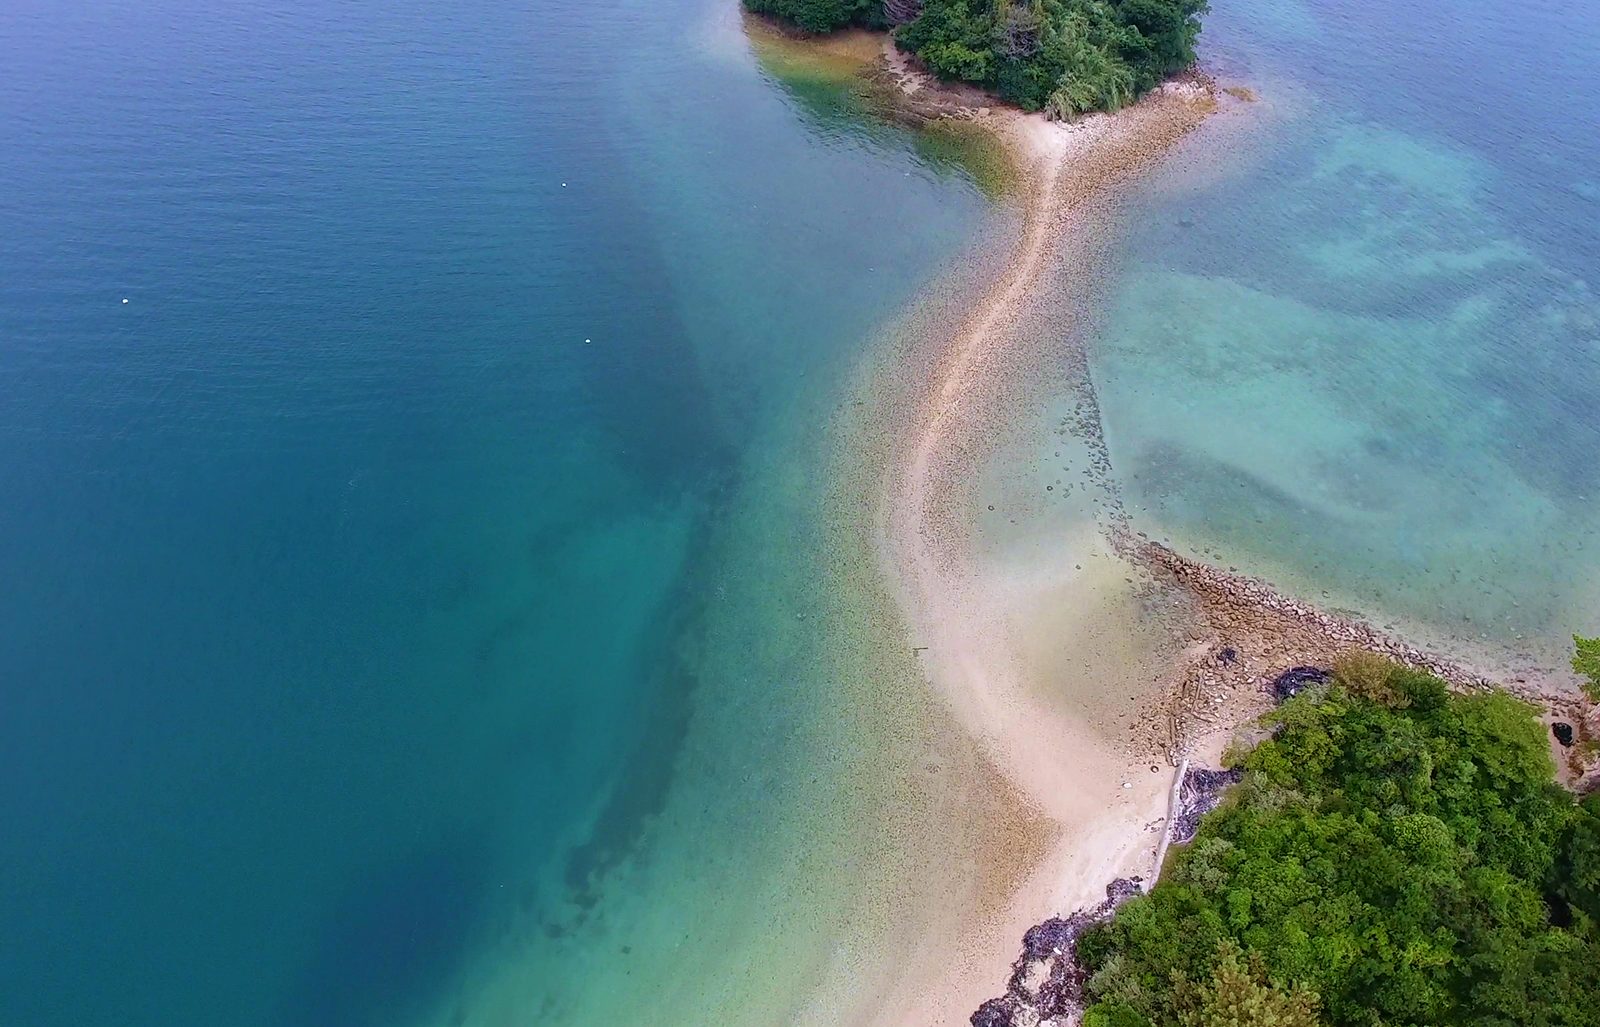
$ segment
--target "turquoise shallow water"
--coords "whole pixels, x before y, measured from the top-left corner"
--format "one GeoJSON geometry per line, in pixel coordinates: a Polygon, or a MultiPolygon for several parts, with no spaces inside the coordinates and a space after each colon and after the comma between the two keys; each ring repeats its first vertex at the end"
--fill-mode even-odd
{"type": "Polygon", "coordinates": [[[1440,4],[1259,5],[1246,1],[1218,4],[1206,36],[1219,69],[1261,90],[1255,130],[1189,146],[1176,167],[1130,205],[1131,234],[1095,366],[1113,454],[1139,527],[1271,578],[1309,597],[1362,612],[1496,665],[1560,667],[1573,634],[1600,620],[1600,254],[1593,229],[1600,207],[1594,172],[1600,139],[1586,129],[1599,96],[1600,27],[1586,13],[1561,4],[1475,5],[1471,18],[1452,18],[1440,4]]]}
{"type": "MultiPolygon", "coordinates": [[[[33,1025],[595,1023],[650,1010],[717,1009],[722,1020],[788,1023],[800,983],[836,957],[825,937],[847,877],[871,884],[886,843],[853,841],[854,776],[880,749],[841,713],[860,684],[838,670],[856,624],[829,591],[826,433],[869,338],[979,230],[987,209],[970,182],[926,160],[905,133],[869,126],[761,76],[722,0],[491,3],[466,11],[363,2],[244,12],[180,0],[62,6],[25,0],[0,10],[0,575],[0,814],[11,827],[0,850],[0,1021],[33,1025]]],[[[1217,2],[1205,43],[1212,59],[1261,87],[1272,113],[1219,177],[1203,152],[1135,199],[1095,364],[1114,458],[1142,526],[1350,606],[1549,656],[1595,606],[1594,467],[1600,405],[1596,307],[1595,25],[1557,5],[1488,3],[1465,20],[1436,5],[1217,2]]]]}

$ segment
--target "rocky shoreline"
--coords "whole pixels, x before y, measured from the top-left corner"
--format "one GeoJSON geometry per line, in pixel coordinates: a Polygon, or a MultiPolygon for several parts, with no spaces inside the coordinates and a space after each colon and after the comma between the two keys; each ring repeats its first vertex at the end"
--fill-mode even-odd
{"type": "MultiPolygon", "coordinates": [[[[1331,614],[1280,592],[1264,582],[1184,557],[1166,546],[1126,531],[1123,519],[1115,518],[1110,533],[1120,553],[1186,600],[1203,634],[1184,650],[1186,658],[1165,701],[1168,758],[1178,767],[1179,781],[1159,852],[1194,839],[1201,819],[1220,804],[1227,788],[1242,778],[1240,770],[1189,768],[1188,757],[1200,734],[1231,737],[1238,728],[1307,687],[1330,680],[1330,664],[1352,650],[1369,651],[1434,674],[1459,691],[1505,690],[1544,711],[1560,749],[1569,755],[1561,769],[1562,783],[1581,792],[1600,789],[1600,765],[1578,743],[1600,737],[1600,706],[1557,684],[1521,681],[1502,685],[1452,660],[1394,638],[1357,619],[1331,614]]],[[[1076,960],[1076,940],[1090,928],[1109,919],[1123,902],[1146,891],[1142,877],[1112,880],[1104,900],[1091,907],[1040,922],[1028,930],[1003,995],[986,1001],[969,1018],[973,1027],[1053,1027],[1071,1022],[1084,1008],[1085,973],[1076,960]]]]}
{"type": "MultiPolygon", "coordinates": [[[[1052,1027],[1082,1012],[1087,978],[1076,958],[1076,941],[1091,927],[1108,921],[1121,904],[1147,891],[1145,879],[1137,877],[1117,878],[1107,886],[1105,900],[1064,917],[1052,917],[1031,927],[1024,936],[1021,953],[1014,962],[1004,995],[986,1001],[968,1020],[975,1027],[1052,1027]]],[[[1168,834],[1171,843],[1180,844],[1193,839],[1200,819],[1221,803],[1225,790],[1243,777],[1241,771],[1188,768],[1181,772],[1177,803],[1169,815],[1168,834]]]]}
{"type": "MultiPolygon", "coordinates": [[[[1234,644],[1217,645],[1215,640],[1189,666],[1176,695],[1214,699],[1225,696],[1234,700],[1229,712],[1176,714],[1224,724],[1229,731],[1303,690],[1332,679],[1325,664],[1353,649],[1367,650],[1433,673],[1460,691],[1478,691],[1503,687],[1448,660],[1388,637],[1359,621],[1332,615],[1277,592],[1267,584],[1190,560],[1157,543],[1141,540],[1143,565],[1171,576],[1210,610],[1210,627],[1251,648],[1249,656],[1234,644]],[[1293,654],[1325,663],[1323,667],[1301,662],[1272,674],[1260,670],[1293,654]]],[[[1003,994],[984,1002],[968,1019],[972,1027],[1057,1027],[1074,1021],[1084,1011],[1087,974],[1077,961],[1077,941],[1087,930],[1110,919],[1121,904],[1148,891],[1143,877],[1115,878],[1107,887],[1105,899],[1091,907],[1042,921],[1027,930],[1003,994]]],[[[1227,789],[1242,779],[1242,770],[1189,767],[1186,749],[1178,759],[1178,777],[1150,885],[1154,887],[1168,845],[1183,845],[1195,837],[1202,818],[1222,803],[1227,789]]],[[[1590,739],[1600,734],[1600,707],[1558,688],[1524,685],[1508,690],[1540,707],[1572,718],[1552,725],[1563,747],[1571,745],[1575,731],[1590,739]]],[[[1579,767],[1566,783],[1582,792],[1600,787],[1600,767],[1579,767]]],[[[1190,740],[1180,737],[1174,744],[1187,747],[1190,740]]]]}
{"type": "Polygon", "coordinates": [[[1554,753],[1563,785],[1584,791],[1600,785],[1600,768],[1582,743],[1600,737],[1600,708],[1560,682],[1533,680],[1496,682],[1450,658],[1412,645],[1357,619],[1336,615],[1280,592],[1264,582],[1185,557],[1167,546],[1136,536],[1119,547],[1135,562],[1183,597],[1200,631],[1185,651],[1176,686],[1166,700],[1169,760],[1175,761],[1194,747],[1199,735],[1231,731],[1268,709],[1274,700],[1272,685],[1289,671],[1325,669],[1351,650],[1368,651],[1434,674],[1459,691],[1503,690],[1536,706],[1546,723],[1567,725],[1554,753]]]}

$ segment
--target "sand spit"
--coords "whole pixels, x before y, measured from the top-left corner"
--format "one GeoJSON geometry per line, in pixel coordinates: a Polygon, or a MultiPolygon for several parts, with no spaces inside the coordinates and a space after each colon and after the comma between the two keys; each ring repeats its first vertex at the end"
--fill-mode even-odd
{"type": "MultiPolygon", "coordinates": [[[[1004,139],[1018,168],[1020,228],[1004,256],[983,255],[994,274],[984,291],[895,367],[896,391],[906,392],[885,429],[894,437],[880,519],[881,557],[937,697],[1046,828],[1052,844],[999,907],[977,910],[963,920],[959,957],[936,967],[932,980],[918,966],[877,1008],[867,1022],[911,1025],[965,1023],[1011,965],[1018,937],[1044,914],[1090,905],[1109,879],[1148,873],[1166,808],[1167,776],[1156,773],[1148,748],[1107,737],[1079,708],[1098,701],[1091,691],[1106,685],[1092,673],[1078,673],[1065,702],[1041,701],[1037,632],[1071,631],[1074,617],[1092,619],[1094,603],[1122,600],[1125,568],[1108,550],[1103,532],[1090,523],[1058,566],[999,567],[982,556],[975,524],[976,479],[984,457],[992,451],[995,418],[1014,406],[1039,367],[1054,358],[1028,330],[1029,301],[1058,267],[1093,268],[1109,238],[1109,188],[1144,170],[1219,107],[1215,87],[1199,76],[1172,84],[1115,116],[1096,115],[1065,125],[1004,109],[974,105],[971,97],[932,85],[903,63],[888,63],[884,72],[907,101],[907,117],[956,117],[975,122],[1004,139]],[[1041,604],[1057,603],[1060,617],[1040,618],[1041,604]]],[[[1148,687],[1149,680],[1115,667],[1123,672],[1118,689],[1148,687]]],[[[1086,420],[1099,420],[1089,392],[1086,420]]],[[[1103,453],[1090,453],[1090,463],[1103,464],[1103,453]]]]}
{"type": "MultiPolygon", "coordinates": [[[[1238,725],[1271,707],[1272,679],[1296,665],[1326,666],[1347,650],[1368,649],[1429,669],[1463,690],[1492,687],[1485,677],[1465,666],[1281,594],[1264,583],[1194,561],[1133,532],[1118,498],[1087,359],[1080,342],[1064,354],[1037,337],[1082,334],[1083,325],[1053,323],[1041,334],[1028,309],[1053,273],[1093,280],[1110,236],[1115,188],[1149,168],[1216,111],[1255,103],[1255,94],[1195,75],[1169,84],[1125,111],[1064,124],[985,105],[983,98],[937,86],[890,47],[880,72],[907,119],[960,118],[978,123],[1006,141],[1019,173],[1020,231],[1003,256],[985,255],[998,269],[984,291],[895,368],[904,397],[887,428],[895,436],[880,519],[881,557],[935,692],[1004,778],[1050,828],[1055,843],[1002,909],[969,919],[960,943],[968,954],[930,982],[917,967],[868,1022],[923,1025],[965,1023],[1013,970],[1017,941],[1043,917],[1093,907],[1108,881],[1153,875],[1172,812],[1153,752],[1181,770],[1192,759],[1212,766],[1238,725]],[[1029,391],[1029,380],[1064,366],[1078,404],[1069,426],[1100,496],[1088,536],[1064,540],[1057,553],[1026,568],[999,567],[982,552],[979,479],[1005,417],[1029,391]],[[1132,735],[1109,741],[1087,713],[1111,683],[1086,679],[1068,685],[1068,710],[1039,701],[1042,666],[1027,635],[1046,596],[1061,607],[1054,631],[1066,631],[1126,582],[1124,593],[1155,609],[1174,642],[1165,671],[1137,681],[1132,735]]],[[[1573,693],[1559,685],[1523,682],[1514,691],[1548,708],[1575,714],[1573,693]]],[[[1018,1009],[1019,1023],[1038,1022],[1047,1009],[1018,1009]]],[[[1069,287],[1077,297],[1092,294],[1093,286],[1069,287]]]]}

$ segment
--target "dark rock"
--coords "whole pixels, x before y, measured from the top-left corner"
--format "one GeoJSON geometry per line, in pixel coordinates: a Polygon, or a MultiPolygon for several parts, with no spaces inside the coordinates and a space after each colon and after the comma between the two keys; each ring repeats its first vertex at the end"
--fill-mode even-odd
{"type": "Polygon", "coordinates": [[[1010,1000],[1005,998],[997,998],[986,1001],[968,1020],[973,1027],[1014,1027],[1014,1011],[1010,1000]]]}
{"type": "Polygon", "coordinates": [[[1231,664],[1235,662],[1238,656],[1237,650],[1232,647],[1224,647],[1218,654],[1218,661],[1223,664],[1231,664]]]}
{"type": "Polygon", "coordinates": [[[1563,747],[1571,747],[1574,743],[1574,729],[1571,724],[1564,722],[1556,722],[1551,725],[1552,734],[1563,747]]]}
{"type": "Polygon", "coordinates": [[[1005,996],[987,1001],[969,1020],[976,1027],[1014,1024],[1019,1013],[1026,1010],[1029,1023],[1082,1011],[1086,975],[1076,959],[1076,939],[1087,929],[1108,919],[1118,904],[1144,891],[1142,877],[1117,878],[1106,888],[1106,899],[1092,907],[1077,911],[1066,917],[1055,917],[1029,928],[1023,940],[1023,952],[1013,964],[1005,996]],[[1040,967],[1045,969],[1044,979],[1035,987],[1031,985],[1040,967]]]}
{"type": "Polygon", "coordinates": [[[1075,957],[1070,959],[1059,959],[1052,965],[1048,979],[1041,986],[1034,1006],[1036,1015],[1042,1020],[1065,1016],[1074,1011],[1082,996],[1082,986],[1087,978],[1079,967],[1075,957]]]}
{"type": "Polygon", "coordinates": [[[1242,777],[1242,771],[1238,769],[1212,769],[1200,767],[1191,767],[1186,771],[1182,787],[1182,794],[1187,799],[1195,799],[1214,796],[1224,788],[1239,781],[1242,777]]]}
{"type": "Polygon", "coordinates": [[[1277,702],[1282,702],[1311,686],[1324,683],[1330,679],[1331,674],[1329,670],[1307,666],[1298,666],[1282,672],[1271,684],[1271,690],[1277,702]]]}
{"type": "Polygon", "coordinates": [[[1223,791],[1243,778],[1243,771],[1238,769],[1226,770],[1215,770],[1204,768],[1190,768],[1185,774],[1179,793],[1179,808],[1173,824],[1170,840],[1172,844],[1182,844],[1192,839],[1203,816],[1220,804],[1223,791]]]}
{"type": "Polygon", "coordinates": [[[1046,959],[1065,950],[1075,934],[1078,926],[1069,920],[1060,918],[1052,918],[1030,928],[1025,935],[1023,942],[1023,959],[1031,961],[1036,961],[1046,959]]]}
{"type": "Polygon", "coordinates": [[[1143,881],[1141,877],[1136,876],[1131,878],[1116,878],[1107,888],[1107,900],[1114,906],[1129,898],[1137,896],[1143,893],[1143,881]]]}

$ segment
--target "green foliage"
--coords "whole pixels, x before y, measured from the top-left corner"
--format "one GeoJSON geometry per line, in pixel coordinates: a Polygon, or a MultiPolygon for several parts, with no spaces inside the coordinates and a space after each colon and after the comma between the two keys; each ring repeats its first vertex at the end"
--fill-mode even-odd
{"type": "Polygon", "coordinates": [[[882,0],[744,0],[745,7],[753,12],[770,14],[793,23],[807,32],[822,33],[857,24],[877,26],[883,24],[882,0]]]}
{"type": "MultiPolygon", "coordinates": [[[[1207,10],[1205,0],[925,0],[922,14],[896,31],[897,45],[915,54],[939,77],[976,83],[1027,110],[1045,110],[1064,119],[1089,110],[1117,110],[1194,61],[1200,15],[1207,10]]],[[[743,0],[750,10],[777,15],[811,32],[826,32],[852,24],[882,25],[882,0],[743,0]]]]}
{"type": "Polygon", "coordinates": [[[1573,819],[1563,843],[1556,873],[1557,892],[1563,900],[1595,921],[1600,921],[1600,793],[1593,794],[1581,805],[1579,813],[1573,819]]]}
{"type": "Polygon", "coordinates": [[[1600,638],[1586,638],[1574,635],[1575,654],[1572,660],[1573,669],[1587,679],[1582,688],[1591,701],[1600,702],[1600,638]]]}
{"type": "Polygon", "coordinates": [[[1353,695],[1367,698],[1386,706],[1399,706],[1405,704],[1404,696],[1390,682],[1402,668],[1396,662],[1375,653],[1358,650],[1344,654],[1333,665],[1333,678],[1353,695]]]}
{"type": "Polygon", "coordinates": [[[1118,110],[1135,99],[1135,83],[1133,70],[1105,50],[1079,38],[1061,48],[1063,72],[1058,78],[1056,87],[1046,99],[1044,106],[1046,113],[1059,120],[1069,120],[1077,114],[1095,110],[1118,110]]]}
{"type": "Polygon", "coordinates": [[[1600,1025],[1600,799],[1580,806],[1554,785],[1547,741],[1529,707],[1503,694],[1451,696],[1437,678],[1364,659],[1341,669],[1330,689],[1303,693],[1274,714],[1275,735],[1244,757],[1245,777],[1231,800],[1205,820],[1195,841],[1175,855],[1157,889],[1124,905],[1110,923],[1088,933],[1079,944],[1094,1016],[1104,1007],[1137,1015],[1154,1027],[1262,1023],[1351,1025],[1600,1025]]]}
{"type": "Polygon", "coordinates": [[[923,59],[936,74],[946,78],[957,78],[981,81],[989,78],[993,63],[993,54],[986,50],[974,49],[957,40],[946,40],[930,44],[923,52],[923,59]]]}
{"type": "Polygon", "coordinates": [[[1087,1011],[1081,1022],[1082,1027],[1151,1027],[1150,1021],[1142,1014],[1127,1004],[1119,1001],[1113,1001],[1099,1004],[1087,1011]]]}
{"type": "Polygon", "coordinates": [[[898,45],[918,55],[937,75],[964,80],[996,90],[1002,97],[1028,110],[1045,110],[1055,117],[1069,117],[1089,110],[1114,110],[1127,104],[1171,74],[1192,65],[1200,15],[1207,9],[1204,0],[926,0],[922,15],[897,31],[898,45]]]}
{"type": "Polygon", "coordinates": [[[1180,1027],[1318,1027],[1318,996],[1300,987],[1281,989],[1269,981],[1264,959],[1253,951],[1247,960],[1238,945],[1229,939],[1219,943],[1213,978],[1206,984],[1195,984],[1180,976],[1173,982],[1174,1002],[1180,1027]]]}

